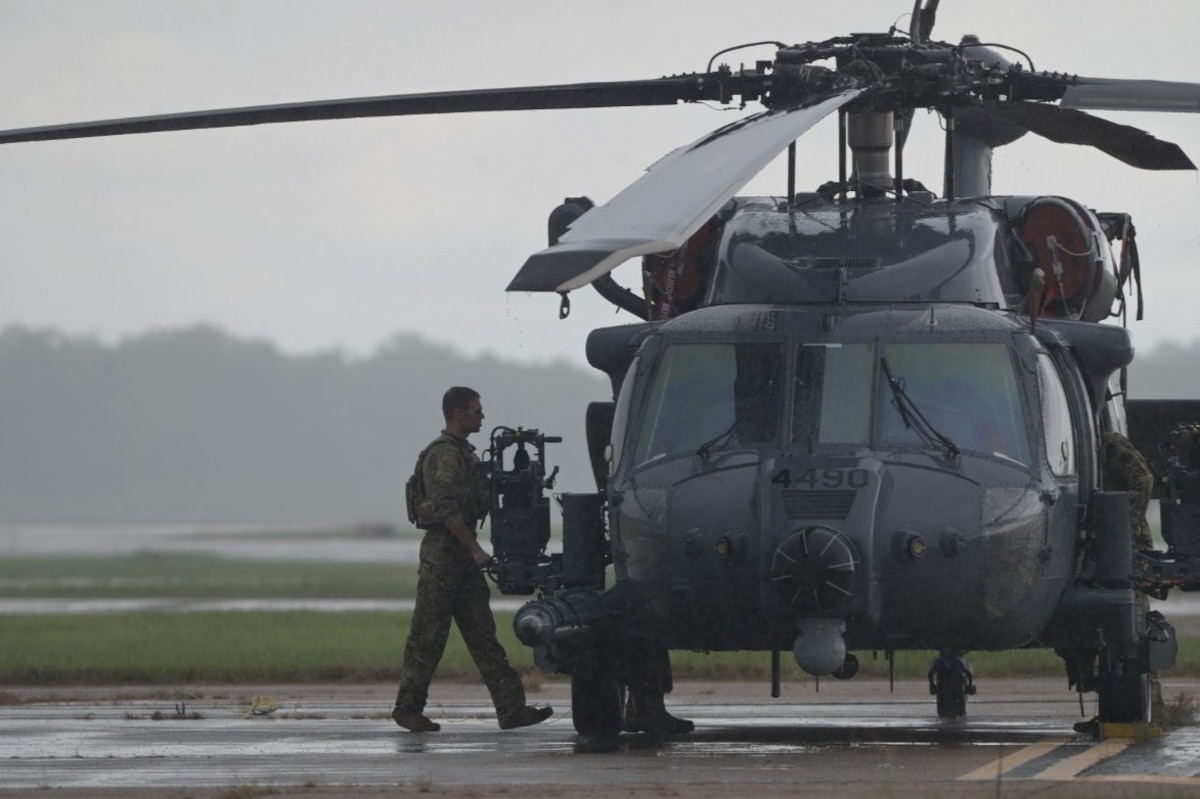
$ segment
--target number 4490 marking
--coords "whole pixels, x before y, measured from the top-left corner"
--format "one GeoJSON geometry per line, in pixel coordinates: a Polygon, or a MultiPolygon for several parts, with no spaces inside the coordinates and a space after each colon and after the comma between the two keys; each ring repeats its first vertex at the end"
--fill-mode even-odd
{"type": "Polygon", "coordinates": [[[821,470],[813,469],[807,469],[797,477],[793,479],[791,469],[782,469],[772,477],[771,482],[787,488],[794,486],[805,489],[816,489],[865,488],[868,483],[868,472],[864,469],[825,469],[821,470]]]}

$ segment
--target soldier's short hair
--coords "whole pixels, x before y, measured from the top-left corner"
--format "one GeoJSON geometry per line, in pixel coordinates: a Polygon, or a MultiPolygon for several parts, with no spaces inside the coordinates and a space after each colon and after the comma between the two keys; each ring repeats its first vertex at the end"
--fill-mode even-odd
{"type": "Polygon", "coordinates": [[[467,410],[473,399],[478,399],[481,395],[473,389],[461,386],[455,386],[448,389],[443,396],[442,407],[444,418],[447,422],[452,419],[456,410],[467,410]]]}

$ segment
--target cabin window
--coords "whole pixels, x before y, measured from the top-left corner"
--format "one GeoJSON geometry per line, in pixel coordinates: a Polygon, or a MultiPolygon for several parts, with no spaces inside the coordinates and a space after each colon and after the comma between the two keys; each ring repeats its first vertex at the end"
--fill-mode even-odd
{"type": "MultiPolygon", "coordinates": [[[[946,437],[960,450],[980,452],[1025,465],[1031,462],[1029,446],[1013,360],[1008,347],[1000,343],[970,342],[948,342],[925,344],[894,343],[885,347],[884,355],[893,374],[914,406],[934,430],[946,437]]],[[[885,382],[880,381],[884,444],[931,446],[911,427],[907,426],[897,407],[894,394],[885,382]]],[[[1069,415],[1063,420],[1069,433],[1069,415]]]]}
{"type": "Polygon", "coordinates": [[[1058,476],[1072,475],[1076,474],[1075,446],[1071,420],[1070,406],[1058,372],[1049,354],[1040,352],[1037,358],[1038,368],[1038,377],[1047,461],[1052,473],[1058,476]]]}
{"type": "Polygon", "coordinates": [[[781,348],[778,344],[748,343],[687,343],[668,346],[663,353],[653,378],[635,452],[636,463],[640,465],[682,453],[692,454],[702,449],[713,451],[776,440],[778,431],[781,348]]]}
{"type": "Polygon", "coordinates": [[[801,344],[797,349],[791,436],[791,443],[835,444],[848,443],[864,444],[870,441],[871,391],[874,345],[863,344],[801,344]]]}
{"type": "Polygon", "coordinates": [[[622,444],[625,439],[632,395],[640,364],[640,356],[635,356],[625,374],[616,400],[611,438],[612,451],[608,464],[608,477],[612,477],[620,460],[622,452],[622,444]]]}

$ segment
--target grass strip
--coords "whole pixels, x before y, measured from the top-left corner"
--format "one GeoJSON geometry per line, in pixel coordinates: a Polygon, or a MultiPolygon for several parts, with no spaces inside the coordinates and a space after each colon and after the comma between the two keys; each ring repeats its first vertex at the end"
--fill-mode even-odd
{"type": "MultiPolygon", "coordinates": [[[[0,616],[0,685],[239,683],[397,680],[410,614],[381,612],[327,613],[301,612],[139,613],[90,616],[0,616]]],[[[769,681],[771,663],[766,653],[749,652],[702,654],[676,651],[672,656],[676,679],[769,681]]],[[[969,655],[978,679],[1024,676],[1064,676],[1063,663],[1050,650],[1018,650],[998,653],[978,652],[969,655]]],[[[477,680],[479,675],[457,631],[453,629],[436,679],[477,680]]],[[[517,642],[512,631],[510,613],[497,613],[498,635],[518,672],[534,673],[531,650],[517,642]]],[[[933,652],[896,652],[895,671],[897,679],[924,679],[933,652]]],[[[1200,676],[1200,637],[1181,638],[1178,661],[1170,676],[1200,676]]],[[[886,659],[860,652],[860,678],[885,678],[889,672],[886,659]]],[[[784,653],[782,675],[786,681],[811,680],[784,653]]]]}
{"type": "MultiPolygon", "coordinates": [[[[397,674],[408,618],[407,614],[379,613],[326,613],[300,612],[160,613],[141,613],[88,616],[0,616],[0,684],[146,684],[202,682],[232,683],[266,681],[292,682],[389,679],[397,674]]],[[[449,657],[446,666],[450,666],[458,657],[449,657]]]]}

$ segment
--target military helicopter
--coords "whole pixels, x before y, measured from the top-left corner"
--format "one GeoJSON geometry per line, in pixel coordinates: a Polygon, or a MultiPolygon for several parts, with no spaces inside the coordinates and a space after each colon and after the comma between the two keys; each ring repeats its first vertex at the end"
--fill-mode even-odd
{"type": "Polygon", "coordinates": [[[932,40],[937,1],[914,4],[910,28],[778,47],[774,58],[743,67],[643,80],[406,95],[199,112],[0,132],[2,143],[352,117],[712,102],[766,107],[673,152],[605,205],[574,197],[550,214],[550,246],[529,258],[508,289],[559,293],[561,315],[570,314],[569,293],[589,285],[639,321],[591,332],[588,360],[612,379],[613,397],[588,408],[586,427],[597,491],[563,496],[563,553],[546,555],[549,533],[545,445],[554,440],[535,429],[497,430],[489,450],[495,579],[507,594],[541,594],[516,614],[515,629],[543,667],[571,675],[574,722],[581,735],[609,735],[621,730],[622,688],[637,678],[639,647],[770,653],[778,692],[779,654],[788,650],[814,676],[854,677],[857,651],[935,650],[928,679],[939,717],[962,717],[975,683],[967,652],[1038,646],[1061,655],[1071,687],[1098,693],[1102,721],[1142,721],[1149,715],[1148,674],[1173,662],[1175,633],[1162,617],[1142,612],[1136,591],[1196,588],[1192,558],[1200,555],[1190,487],[1197,468],[1186,436],[1175,436],[1176,524],[1166,553],[1134,555],[1128,494],[1100,489],[1099,433],[1128,428],[1120,375],[1134,355],[1127,330],[1104,322],[1130,305],[1140,272],[1132,221],[1061,197],[991,195],[991,152],[1030,131],[1054,141],[1088,145],[1144,169],[1195,169],[1178,147],[1081,109],[1200,111],[1200,85],[1039,73],[975,38],[952,44],[932,40]],[[824,118],[840,121],[835,176],[802,192],[792,168],[782,197],[737,197],[748,180],[824,118]],[[945,121],[945,173],[938,193],[905,175],[904,150],[913,114],[931,108],[945,121]],[[617,285],[610,270],[630,258],[644,259],[641,294],[617,285]]]}

